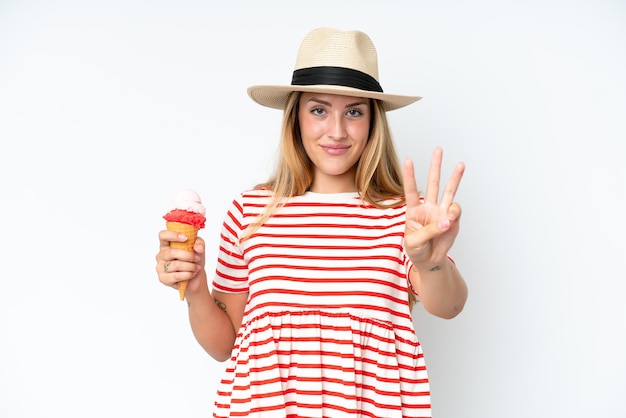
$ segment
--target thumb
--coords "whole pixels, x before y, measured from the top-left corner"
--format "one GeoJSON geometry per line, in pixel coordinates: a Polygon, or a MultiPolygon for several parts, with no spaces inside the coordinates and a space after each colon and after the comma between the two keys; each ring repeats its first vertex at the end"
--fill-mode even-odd
{"type": "Polygon", "coordinates": [[[406,221],[406,229],[415,233],[418,241],[421,242],[426,242],[431,240],[437,237],[446,231],[450,228],[450,219],[445,218],[438,221],[429,223],[425,226],[413,220],[406,221]]]}
{"type": "Polygon", "coordinates": [[[417,231],[423,228],[423,225],[420,223],[414,220],[408,220],[405,222],[405,226],[407,230],[412,231],[417,231]]]}
{"type": "Polygon", "coordinates": [[[203,239],[201,237],[197,237],[195,242],[194,245],[194,251],[199,254],[203,254],[204,252],[205,247],[205,243],[203,239]]]}

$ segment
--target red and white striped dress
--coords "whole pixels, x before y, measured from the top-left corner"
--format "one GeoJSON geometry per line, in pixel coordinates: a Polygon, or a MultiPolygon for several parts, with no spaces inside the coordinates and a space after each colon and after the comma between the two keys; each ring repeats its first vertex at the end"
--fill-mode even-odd
{"type": "Polygon", "coordinates": [[[321,194],[309,192],[292,198],[249,239],[240,244],[238,239],[245,227],[255,219],[269,201],[269,192],[262,190],[246,191],[234,201],[224,221],[218,262],[213,287],[224,292],[250,292],[241,327],[216,396],[214,417],[431,417],[429,382],[420,344],[416,337],[407,301],[407,273],[410,263],[403,249],[405,207],[380,209],[363,202],[356,193],[321,194]]]}

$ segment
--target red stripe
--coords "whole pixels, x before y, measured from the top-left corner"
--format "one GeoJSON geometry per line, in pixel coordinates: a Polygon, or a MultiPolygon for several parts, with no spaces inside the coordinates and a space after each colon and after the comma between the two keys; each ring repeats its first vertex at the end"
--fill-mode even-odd
{"type": "MultiPolygon", "coordinates": [[[[289,264],[264,264],[260,266],[249,270],[250,274],[267,269],[280,269],[295,270],[318,271],[338,272],[345,271],[370,271],[381,272],[399,277],[404,277],[404,275],[399,273],[397,270],[380,267],[361,266],[357,267],[350,266],[344,267],[308,266],[289,264]]],[[[397,264],[402,265],[399,259],[397,264]]],[[[290,280],[289,276],[284,279],[290,280]]],[[[274,257],[278,259],[282,257],[274,257]]],[[[296,257],[292,258],[296,260],[296,257]]],[[[274,276],[275,279],[277,276],[274,276]]]]}
{"type": "Polygon", "coordinates": [[[282,248],[287,249],[310,250],[365,250],[382,249],[403,250],[401,245],[386,243],[385,244],[369,245],[366,247],[359,247],[343,245],[319,245],[301,244],[295,245],[284,243],[263,243],[261,244],[253,245],[247,248],[247,252],[252,252],[260,248],[282,248]]]}
{"type": "MultiPolygon", "coordinates": [[[[403,233],[399,232],[380,235],[370,237],[358,235],[342,235],[338,236],[336,235],[314,234],[282,234],[278,235],[274,234],[262,233],[257,233],[252,234],[251,238],[266,237],[274,238],[297,239],[309,239],[332,240],[347,240],[366,241],[379,240],[391,237],[403,237],[403,233]]],[[[348,250],[352,248],[357,249],[360,247],[347,247],[348,250]]]]}
{"type": "MultiPolygon", "coordinates": [[[[254,310],[263,310],[271,307],[282,308],[281,311],[284,312],[289,310],[289,308],[302,309],[311,309],[311,304],[276,302],[266,302],[268,303],[259,304],[255,306],[254,310]]],[[[388,315],[407,316],[402,312],[398,311],[381,306],[374,306],[366,304],[351,304],[348,306],[344,306],[344,308],[359,310],[367,310],[380,312],[388,315]]],[[[316,309],[324,310],[337,309],[337,304],[315,304],[316,309]]],[[[408,305],[408,300],[406,304],[408,305]]],[[[246,313],[251,313],[252,311],[246,313]]]]}
{"type": "Polygon", "coordinates": [[[305,223],[301,224],[297,223],[282,224],[274,223],[267,223],[262,226],[268,228],[294,228],[298,229],[315,228],[337,228],[346,229],[365,230],[370,231],[375,230],[383,230],[393,228],[401,224],[404,224],[404,221],[388,225],[370,225],[366,224],[326,223],[305,223]]]}
{"type": "MultiPolygon", "coordinates": [[[[252,286],[267,280],[284,280],[296,283],[350,283],[362,285],[368,283],[384,286],[402,291],[406,290],[406,287],[400,284],[379,279],[366,277],[354,278],[307,278],[309,277],[300,278],[281,276],[264,276],[254,280],[251,280],[249,284],[252,286]]],[[[357,270],[353,268],[352,270],[357,270]]]]}

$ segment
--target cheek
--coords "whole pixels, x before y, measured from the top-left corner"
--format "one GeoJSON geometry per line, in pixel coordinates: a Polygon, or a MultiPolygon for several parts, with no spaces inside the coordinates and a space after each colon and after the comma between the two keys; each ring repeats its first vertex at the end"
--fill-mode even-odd
{"type": "Polygon", "coordinates": [[[323,132],[323,127],[321,123],[317,123],[309,118],[303,116],[300,120],[300,131],[303,138],[315,138],[320,136],[321,132],[323,132]]]}
{"type": "Polygon", "coordinates": [[[364,147],[367,142],[368,142],[369,136],[369,125],[364,125],[362,126],[357,126],[351,133],[352,138],[356,141],[362,146],[364,147]]]}
{"type": "Polygon", "coordinates": [[[306,131],[306,132],[301,130],[301,144],[304,149],[305,152],[310,159],[312,155],[313,155],[315,151],[316,141],[314,137],[312,136],[310,131],[306,131]]]}

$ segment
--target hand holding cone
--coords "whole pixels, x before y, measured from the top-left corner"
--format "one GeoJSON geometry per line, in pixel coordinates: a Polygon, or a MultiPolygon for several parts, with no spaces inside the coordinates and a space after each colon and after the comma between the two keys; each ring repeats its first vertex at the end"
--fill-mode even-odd
{"type": "MultiPolygon", "coordinates": [[[[185,235],[189,238],[184,242],[171,242],[170,247],[176,249],[181,249],[187,251],[194,252],[193,248],[197,235],[198,230],[194,226],[187,224],[179,222],[166,222],[166,226],[168,230],[172,230],[185,235]]],[[[184,300],[184,297],[187,286],[188,281],[183,281],[178,283],[179,296],[181,301],[184,300]]]]}
{"type": "MultiPolygon", "coordinates": [[[[171,242],[171,248],[194,252],[193,247],[195,243],[199,229],[204,228],[205,222],[205,209],[198,194],[191,190],[183,190],[176,195],[171,209],[164,217],[167,229],[183,234],[189,238],[184,242],[171,242]]],[[[187,286],[187,281],[181,281],[178,285],[180,301],[184,300],[187,286]]]]}

